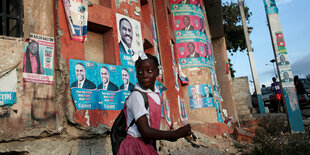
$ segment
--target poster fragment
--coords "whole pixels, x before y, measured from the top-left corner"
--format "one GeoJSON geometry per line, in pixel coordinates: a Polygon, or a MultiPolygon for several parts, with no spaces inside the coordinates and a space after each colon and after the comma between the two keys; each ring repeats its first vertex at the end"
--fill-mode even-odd
{"type": "Polygon", "coordinates": [[[16,69],[13,69],[6,74],[0,78],[0,107],[3,106],[11,106],[16,103],[17,99],[16,100],[16,96],[17,78],[16,69]]]}
{"type": "Polygon", "coordinates": [[[87,34],[87,30],[88,12],[88,1],[86,0],[63,0],[63,2],[67,19],[68,26],[71,38],[74,40],[81,42],[84,42],[85,39],[87,34]]]}

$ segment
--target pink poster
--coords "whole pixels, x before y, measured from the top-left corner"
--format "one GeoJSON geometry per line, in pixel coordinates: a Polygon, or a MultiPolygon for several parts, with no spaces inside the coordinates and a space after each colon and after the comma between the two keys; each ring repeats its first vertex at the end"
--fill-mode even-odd
{"type": "Polygon", "coordinates": [[[183,43],[180,43],[176,44],[176,45],[178,52],[178,57],[181,58],[193,58],[206,57],[207,55],[204,46],[205,48],[205,44],[200,42],[187,42],[183,43]]]}
{"type": "Polygon", "coordinates": [[[184,15],[180,16],[175,16],[174,19],[174,27],[175,31],[190,31],[197,30],[201,31],[205,33],[204,24],[204,20],[201,18],[197,16],[191,15],[184,15]]]}

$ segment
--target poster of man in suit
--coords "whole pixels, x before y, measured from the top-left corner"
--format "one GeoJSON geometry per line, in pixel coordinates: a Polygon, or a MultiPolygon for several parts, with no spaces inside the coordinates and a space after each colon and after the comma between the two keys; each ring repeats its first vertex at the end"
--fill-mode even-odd
{"type": "Polygon", "coordinates": [[[134,79],[130,79],[130,75],[128,71],[128,69],[124,68],[122,68],[121,73],[123,83],[120,87],[121,90],[125,90],[130,91],[134,89],[134,85],[133,82],[130,81],[134,81],[134,79]]]}
{"type": "Polygon", "coordinates": [[[294,87],[293,78],[292,72],[290,68],[286,69],[280,69],[279,72],[280,70],[280,74],[281,82],[283,87],[294,87]]]}
{"type": "MultiPolygon", "coordinates": [[[[109,71],[108,66],[101,66],[100,71],[100,78],[102,82],[102,83],[98,85],[97,89],[99,90],[99,89],[111,91],[116,91],[118,90],[118,86],[111,81],[110,79],[113,79],[113,76],[115,79],[115,74],[114,74],[110,75],[110,69],[109,71]],[[112,78],[109,77],[111,76],[112,78]]],[[[113,72],[115,73],[115,71],[113,72]]]]}
{"type": "Polygon", "coordinates": [[[126,66],[130,66],[134,67],[134,63],[135,62],[131,61],[131,57],[137,52],[143,51],[143,44],[142,39],[141,26],[140,22],[129,17],[121,14],[116,13],[116,18],[118,34],[118,43],[120,55],[121,63],[121,65],[126,66]]]}
{"type": "Polygon", "coordinates": [[[70,81],[70,85],[72,93],[72,96],[77,109],[80,110],[92,109],[96,109],[98,104],[97,101],[97,86],[96,88],[97,80],[96,73],[97,67],[96,63],[91,61],[87,61],[79,60],[69,59],[70,81]]]}
{"type": "Polygon", "coordinates": [[[281,68],[289,68],[290,67],[289,64],[290,64],[288,60],[288,56],[286,52],[280,52],[282,53],[277,53],[277,59],[278,67],[281,68]]]}

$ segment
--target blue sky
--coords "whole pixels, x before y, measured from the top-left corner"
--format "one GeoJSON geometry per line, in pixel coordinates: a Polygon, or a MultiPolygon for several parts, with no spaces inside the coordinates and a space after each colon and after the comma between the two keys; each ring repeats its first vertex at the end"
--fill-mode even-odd
{"type": "MultiPolygon", "coordinates": [[[[310,74],[310,30],[310,8],[309,10],[310,0],[276,0],[277,6],[279,10],[279,16],[290,62],[292,67],[293,75],[298,75],[301,77],[305,77],[305,75],[310,74]]],[[[274,58],[273,50],[269,30],[267,26],[267,20],[263,2],[263,0],[244,0],[252,13],[248,26],[252,26],[253,30],[250,36],[252,43],[252,47],[254,50],[254,56],[260,83],[260,85],[264,84],[269,87],[271,83],[271,78],[275,76],[273,66],[270,60],[274,58]]],[[[228,55],[233,64],[233,67],[236,71],[235,77],[248,76],[249,81],[252,80],[251,72],[249,64],[249,60],[246,52],[237,52],[232,57],[229,53],[228,55]]],[[[222,2],[236,2],[239,0],[222,0],[222,2]]],[[[250,82],[250,91],[253,92],[253,83],[250,82]]]]}

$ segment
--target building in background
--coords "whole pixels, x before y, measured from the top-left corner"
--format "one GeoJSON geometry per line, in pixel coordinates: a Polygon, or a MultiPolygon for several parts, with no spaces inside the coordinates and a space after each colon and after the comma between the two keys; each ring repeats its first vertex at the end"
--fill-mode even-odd
{"type": "MultiPolygon", "coordinates": [[[[170,129],[169,125],[182,125],[188,121],[193,129],[210,136],[219,135],[228,130],[227,124],[223,123],[222,109],[227,109],[229,116],[233,116],[235,122],[238,118],[233,94],[231,77],[226,71],[227,57],[221,17],[221,2],[217,0],[206,0],[196,1],[191,4],[179,4],[177,0],[112,0],[89,0],[89,4],[83,3],[77,6],[77,10],[66,10],[66,7],[70,8],[76,5],[71,1],[65,0],[43,0],[39,1],[31,0],[16,0],[14,1],[4,1],[11,10],[0,16],[2,24],[0,42],[1,53],[0,77],[15,69],[17,78],[16,95],[16,103],[8,105],[0,105],[0,141],[12,141],[0,145],[0,152],[30,152],[41,153],[49,151],[58,154],[68,154],[73,151],[87,153],[91,147],[97,151],[103,153],[111,152],[108,131],[120,110],[100,110],[96,108],[81,110],[75,104],[70,87],[70,80],[69,59],[74,59],[109,65],[122,66],[130,54],[121,52],[120,43],[126,43],[124,49],[136,52],[140,49],[159,57],[163,72],[162,77],[158,79],[168,89],[162,93],[163,103],[165,109],[163,114],[162,129],[170,129]],[[28,45],[27,38],[35,38],[41,41],[40,47],[47,45],[44,39],[53,37],[53,59],[51,59],[49,50],[44,50],[40,55],[42,61],[38,62],[44,66],[44,74],[52,75],[53,83],[24,82],[23,64],[24,52],[28,45]],[[177,7],[190,7],[198,15],[186,17],[176,14],[181,11],[177,7]],[[121,26],[133,30],[131,41],[122,40],[121,26]],[[190,87],[195,87],[201,98],[190,99],[190,87]],[[200,55],[197,59],[193,57],[180,56],[183,48],[185,54],[196,52],[200,55]],[[179,42],[181,36],[193,35],[194,41],[179,42]],[[117,14],[128,19],[131,26],[121,23],[117,14]],[[183,73],[190,82],[185,86],[179,77],[183,73]],[[197,66],[184,67],[181,63],[189,60],[197,66]],[[188,27],[192,25],[193,28],[178,29],[176,25],[188,27]],[[53,73],[46,70],[53,63],[53,73]],[[191,105],[202,105],[198,108],[192,108],[191,105]],[[197,41],[203,36],[206,41],[197,41]],[[21,139],[27,139],[22,142],[15,142],[21,139]],[[93,141],[92,137],[101,137],[93,141]],[[44,142],[47,138],[53,141],[44,142]],[[193,47],[189,42],[195,42],[193,47]],[[88,29],[85,33],[85,24],[88,29]],[[131,49],[130,44],[135,47],[131,49]],[[31,137],[31,141],[26,140],[31,137]],[[44,143],[41,147],[37,147],[44,143]]],[[[87,69],[82,76],[92,76],[87,69]]],[[[44,77],[33,73],[32,79],[44,77]]],[[[86,68],[91,67],[92,63],[85,63],[86,68]]],[[[75,72],[77,79],[82,75],[75,72]]],[[[103,82],[94,80],[94,84],[103,82]]],[[[131,65],[129,61],[127,65],[131,65]]]]}

